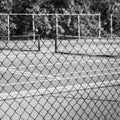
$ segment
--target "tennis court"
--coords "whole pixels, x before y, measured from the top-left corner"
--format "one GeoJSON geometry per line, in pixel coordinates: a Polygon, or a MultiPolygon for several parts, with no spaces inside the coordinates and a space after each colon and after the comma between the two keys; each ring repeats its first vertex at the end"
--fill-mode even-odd
{"type": "MultiPolygon", "coordinates": [[[[86,49],[83,51],[79,50],[83,55],[77,54],[72,54],[80,49],[74,41],[69,42],[64,40],[62,42],[58,41],[57,52],[55,52],[55,40],[40,40],[40,50],[35,50],[31,49],[26,51],[18,49],[19,48],[25,48],[22,46],[28,46],[24,49],[33,48],[38,48],[32,42],[28,42],[17,45],[18,50],[2,50],[0,53],[0,92],[0,119],[4,120],[8,120],[10,119],[15,120],[17,119],[24,120],[73,120],[84,119],[91,120],[119,120],[120,116],[120,87],[119,89],[120,81],[120,61],[119,52],[120,48],[119,44],[114,44],[107,43],[108,48],[103,47],[103,43],[98,46],[94,44],[94,54],[89,48],[92,42],[85,42],[85,45],[81,44],[81,49],[86,49]],[[112,52],[113,57],[103,56],[98,56],[102,54],[110,53],[109,56],[110,56],[112,52]],[[101,50],[95,51],[96,48],[101,50]],[[94,56],[90,56],[92,52],[94,56]]],[[[13,43],[9,43],[9,48],[16,45],[13,45],[13,43]]],[[[93,46],[90,47],[93,48],[93,46]]]]}
{"type": "Polygon", "coordinates": [[[63,53],[63,54],[67,53],[70,54],[83,55],[100,56],[118,57],[120,56],[120,46],[119,48],[120,44],[120,39],[116,37],[111,38],[107,37],[106,38],[104,37],[99,38],[98,36],[98,38],[96,37],[97,38],[91,37],[86,37],[86,38],[84,37],[79,39],[76,35],[76,37],[74,36],[58,36],[58,40],[56,40],[57,44],[56,46],[57,52],[63,53]]]}

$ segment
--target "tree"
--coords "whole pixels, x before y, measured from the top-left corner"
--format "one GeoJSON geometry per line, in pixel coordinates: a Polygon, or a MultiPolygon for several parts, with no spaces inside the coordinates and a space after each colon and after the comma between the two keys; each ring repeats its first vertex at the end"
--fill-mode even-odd
{"type": "MultiPolygon", "coordinates": [[[[18,15],[11,15],[11,20],[16,26],[16,28],[11,29],[11,34],[21,35],[25,34],[29,34],[31,32],[32,26],[32,16],[18,15]]],[[[19,13],[17,14],[22,13],[30,13],[32,11],[34,2],[36,1],[32,0],[23,0],[25,1],[17,0],[13,0],[12,9],[12,13],[19,13]]]]}
{"type": "Polygon", "coordinates": [[[12,0],[0,0],[0,13],[7,13],[11,12],[12,6],[12,0]]]}
{"type": "MultiPolygon", "coordinates": [[[[120,0],[0,0],[0,11],[3,13],[44,13],[85,13],[101,13],[101,17],[102,25],[103,30],[108,33],[110,32],[110,15],[111,13],[114,14],[113,22],[114,22],[113,28],[115,31],[119,31],[120,17],[120,12],[119,14],[120,8],[120,0]]],[[[27,34],[30,29],[32,28],[31,21],[32,18],[22,16],[20,17],[16,16],[10,18],[11,22],[17,27],[12,27],[12,33],[17,34],[27,34]]],[[[51,18],[48,17],[44,18],[47,22],[43,21],[45,22],[42,21],[43,17],[38,23],[39,23],[37,27],[41,28],[41,30],[42,30],[47,34],[48,32],[46,33],[46,29],[48,29],[49,33],[50,34],[54,33],[53,30],[54,30],[55,32],[55,28],[53,29],[53,22],[50,22],[55,18],[49,19],[51,18]]],[[[71,29],[71,27],[69,26],[67,27],[71,29]]],[[[117,32],[116,34],[118,34],[117,32]]]]}
{"type": "Polygon", "coordinates": [[[114,30],[116,31],[120,31],[120,26],[119,28],[120,24],[120,15],[118,11],[120,10],[120,1],[118,0],[98,0],[100,1],[96,0],[92,0],[92,3],[90,7],[91,12],[96,13],[94,12],[101,13],[101,17],[102,25],[104,31],[102,32],[107,32],[109,35],[110,31],[111,26],[110,28],[111,23],[110,22],[111,18],[110,17],[112,13],[113,15],[113,32],[114,30]]]}

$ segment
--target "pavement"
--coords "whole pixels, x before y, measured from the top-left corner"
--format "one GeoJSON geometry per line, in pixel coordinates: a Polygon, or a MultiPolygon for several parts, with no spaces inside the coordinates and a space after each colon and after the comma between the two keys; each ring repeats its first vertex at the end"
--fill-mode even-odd
{"type": "MultiPolygon", "coordinates": [[[[120,99],[120,87],[119,89],[120,81],[120,58],[108,57],[95,57],[75,55],[66,54],[54,53],[54,41],[46,41],[40,43],[40,51],[15,51],[3,50],[0,54],[0,92],[1,90],[0,97],[0,118],[3,120],[8,119],[12,116],[12,120],[21,119],[27,120],[28,119],[34,119],[38,120],[46,119],[44,120],[59,119],[73,120],[80,119],[90,119],[94,118],[96,120],[99,118],[101,120],[105,119],[107,120],[111,119],[112,120],[116,119],[117,120],[120,118],[119,111],[120,113],[120,105],[119,107],[120,99]],[[8,110],[10,106],[11,110],[8,110]]],[[[101,43],[100,49],[104,51],[113,52],[113,48],[115,48],[114,53],[116,55],[116,51],[120,50],[119,46],[116,47],[116,44],[111,47],[108,44],[106,50],[101,43]]],[[[91,48],[96,53],[95,47],[96,45],[91,46],[91,48]]],[[[87,45],[83,45],[83,48],[90,52],[90,50],[85,47],[87,45]]],[[[71,47],[67,47],[74,52],[75,52],[75,49],[71,49],[71,47]]],[[[59,50],[62,50],[63,48],[59,46],[59,50]]],[[[77,46],[76,49],[80,49],[77,46]]],[[[101,52],[102,51],[96,51],[101,52]]]]}

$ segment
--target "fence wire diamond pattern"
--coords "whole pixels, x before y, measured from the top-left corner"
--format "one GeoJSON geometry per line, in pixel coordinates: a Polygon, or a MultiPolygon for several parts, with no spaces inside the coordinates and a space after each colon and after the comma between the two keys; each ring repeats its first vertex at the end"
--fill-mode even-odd
{"type": "MultiPolygon", "coordinates": [[[[120,48],[119,43],[119,38],[96,38],[92,37],[88,38],[79,38],[79,35],[73,39],[74,38],[68,35],[59,35],[58,33],[54,39],[43,38],[37,34],[26,36],[6,36],[10,38],[6,40],[1,39],[0,43],[1,47],[0,56],[0,119],[3,120],[119,120],[120,118],[120,56],[119,52],[120,48]],[[83,54],[77,54],[79,48],[81,48],[80,52],[83,54]],[[96,50],[90,51],[93,47],[94,46],[96,50]]],[[[56,33],[60,31],[56,29],[57,30],[52,30],[56,33]]]]}

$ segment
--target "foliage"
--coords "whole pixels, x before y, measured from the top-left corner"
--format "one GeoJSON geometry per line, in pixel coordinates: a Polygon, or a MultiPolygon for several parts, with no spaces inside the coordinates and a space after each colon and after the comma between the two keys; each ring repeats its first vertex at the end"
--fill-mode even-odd
{"type": "MultiPolygon", "coordinates": [[[[1,13],[101,13],[101,17],[102,31],[103,35],[105,33],[110,34],[110,14],[112,14],[114,15],[113,20],[113,30],[116,35],[119,35],[120,33],[120,18],[120,1],[118,0],[21,0],[0,0],[0,9],[1,13]]],[[[11,19],[13,26],[11,30],[11,33],[14,34],[29,34],[31,31],[32,27],[31,18],[30,19],[22,16],[21,17],[15,16],[17,17],[13,16],[15,17],[11,17],[11,19]]],[[[39,21],[36,21],[38,31],[38,35],[39,34],[43,36],[54,36],[55,32],[55,24],[56,23],[50,22],[54,20],[54,18],[45,17],[46,21],[40,18],[39,21]]],[[[75,27],[75,25],[73,26],[66,26],[72,31],[74,31],[75,27]]],[[[65,31],[66,28],[62,27],[64,25],[61,25],[60,28],[65,31]]],[[[88,33],[90,33],[90,30],[86,28],[88,33]]],[[[91,26],[92,29],[94,27],[91,25],[87,25],[90,26],[91,26]]],[[[72,20],[70,17],[69,20],[72,20]]],[[[88,18],[87,22],[89,20],[88,18]]]]}
{"type": "Polygon", "coordinates": [[[7,13],[11,12],[12,6],[12,0],[0,0],[0,13],[7,13]]]}
{"type": "MultiPolygon", "coordinates": [[[[8,29],[8,17],[5,15],[0,15],[0,36],[5,36],[9,33],[7,31],[8,29]]],[[[0,13],[9,13],[10,10],[11,12],[11,7],[12,1],[10,0],[0,0],[0,13]]]]}

